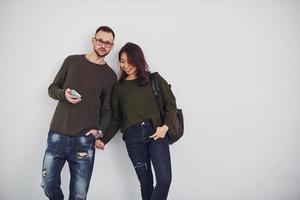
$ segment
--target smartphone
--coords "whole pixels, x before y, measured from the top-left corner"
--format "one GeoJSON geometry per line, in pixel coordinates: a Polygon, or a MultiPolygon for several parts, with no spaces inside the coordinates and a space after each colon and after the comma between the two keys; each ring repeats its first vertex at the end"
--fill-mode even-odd
{"type": "Polygon", "coordinates": [[[76,98],[81,98],[81,95],[75,90],[71,90],[71,93],[72,95],[78,97],[76,98]]]}

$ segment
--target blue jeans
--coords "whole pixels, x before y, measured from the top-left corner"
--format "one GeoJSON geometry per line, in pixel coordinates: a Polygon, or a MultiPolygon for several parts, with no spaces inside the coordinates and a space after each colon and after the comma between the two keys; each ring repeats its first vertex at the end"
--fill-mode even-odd
{"type": "Polygon", "coordinates": [[[49,130],[47,142],[47,148],[44,156],[42,172],[42,183],[41,185],[44,190],[47,197],[51,200],[63,200],[64,196],[60,187],[61,181],[60,175],[63,167],[66,161],[68,162],[70,171],[71,178],[69,187],[70,191],[69,200],[85,200],[87,195],[90,180],[92,173],[94,161],[94,157],[95,151],[94,146],[95,140],[93,135],[87,136],[70,137],[49,130]]]}
{"type": "Polygon", "coordinates": [[[141,189],[142,197],[143,200],[163,200],[167,199],[169,189],[171,182],[171,163],[170,156],[169,145],[167,137],[163,139],[153,140],[148,137],[155,132],[149,122],[144,122],[137,125],[131,127],[126,130],[123,136],[123,140],[125,141],[128,154],[132,162],[139,180],[141,189]],[[153,185],[153,175],[151,167],[151,161],[152,163],[156,177],[156,185],[154,189],[153,185]]]}

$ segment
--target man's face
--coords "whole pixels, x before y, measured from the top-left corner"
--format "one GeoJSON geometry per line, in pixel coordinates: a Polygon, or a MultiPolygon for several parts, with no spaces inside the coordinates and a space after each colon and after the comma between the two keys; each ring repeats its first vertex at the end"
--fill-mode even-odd
{"type": "Polygon", "coordinates": [[[95,53],[100,57],[105,57],[110,52],[113,47],[113,37],[112,33],[101,31],[99,31],[92,40],[94,48],[95,53]]]}

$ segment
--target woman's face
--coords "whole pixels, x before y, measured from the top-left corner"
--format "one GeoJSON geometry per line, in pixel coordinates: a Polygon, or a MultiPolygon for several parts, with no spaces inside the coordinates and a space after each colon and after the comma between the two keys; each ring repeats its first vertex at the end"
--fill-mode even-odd
{"type": "Polygon", "coordinates": [[[120,64],[120,66],[124,72],[128,75],[128,78],[136,78],[137,69],[136,66],[128,61],[128,58],[126,53],[121,53],[120,64]]]}

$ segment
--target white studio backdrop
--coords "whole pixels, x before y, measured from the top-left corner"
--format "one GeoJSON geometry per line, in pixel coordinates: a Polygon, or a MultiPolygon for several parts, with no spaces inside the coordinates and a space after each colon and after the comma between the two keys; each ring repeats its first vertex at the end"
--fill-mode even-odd
{"type": "MultiPolygon", "coordinates": [[[[24,199],[37,200],[46,199],[40,186],[42,161],[46,145],[47,132],[57,102],[48,97],[47,89],[61,65],[65,57],[72,54],[82,54],[91,50],[91,38],[99,25],[110,25],[116,33],[115,48],[106,60],[118,74],[119,70],[117,54],[120,48],[129,41],[139,44],[143,49],[152,71],[158,71],[171,84],[179,107],[183,108],[185,119],[185,135],[181,141],[171,147],[173,170],[173,179],[169,195],[169,200],[300,200],[300,104],[300,1],[290,1],[244,0],[220,1],[216,0],[190,1],[89,1],[68,0],[33,1],[0,0],[0,78],[1,94],[0,115],[1,131],[0,150],[1,154],[0,175],[0,200],[15,200],[24,199]]],[[[100,199],[111,200],[140,200],[139,184],[119,133],[106,147],[105,151],[97,152],[88,198],[92,200],[100,199]]],[[[62,173],[62,187],[68,197],[69,172],[67,163],[62,173]]]]}

